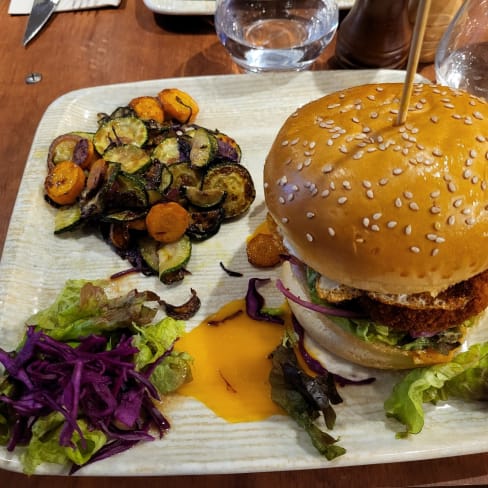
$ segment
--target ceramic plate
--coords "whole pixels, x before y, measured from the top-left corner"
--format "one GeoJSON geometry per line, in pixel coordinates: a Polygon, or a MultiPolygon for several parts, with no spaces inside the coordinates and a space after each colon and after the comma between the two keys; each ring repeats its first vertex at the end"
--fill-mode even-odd
{"type": "MultiPolygon", "coordinates": [[[[148,9],[160,14],[181,15],[213,15],[215,10],[215,0],[144,0],[144,3],[148,9]]],[[[340,9],[347,9],[352,7],[354,0],[338,0],[337,2],[340,9]]]]}
{"type": "MultiPolygon", "coordinates": [[[[219,234],[206,242],[196,245],[189,265],[192,275],[175,288],[164,287],[157,278],[131,275],[118,282],[121,289],[153,290],[170,303],[181,303],[188,298],[190,288],[197,290],[203,305],[198,315],[188,322],[189,329],[230,300],[244,297],[249,278],[270,276],[249,266],[245,253],[245,239],[265,217],[262,187],[263,161],[280,126],[297,106],[332,91],[356,84],[385,81],[403,81],[405,74],[400,71],[314,71],[288,74],[244,75],[167,79],[91,88],[68,93],[51,104],[41,120],[30,152],[14,209],[0,266],[0,346],[10,351],[22,336],[24,319],[51,302],[68,278],[105,278],[128,267],[100,239],[89,235],[79,239],[53,236],[53,210],[43,200],[42,184],[46,173],[46,156],[50,142],[59,134],[75,130],[94,131],[98,112],[109,112],[137,96],[154,94],[166,87],[178,87],[190,93],[200,104],[199,124],[211,128],[216,128],[236,138],[243,150],[243,163],[251,170],[257,189],[257,198],[249,213],[240,220],[225,225],[219,234]],[[230,269],[244,272],[242,278],[230,277],[221,270],[220,261],[230,269]]],[[[381,374],[373,385],[343,388],[344,403],[337,407],[338,420],[333,433],[348,452],[330,463],[316,453],[306,434],[285,416],[275,416],[264,421],[244,423],[227,423],[197,401],[177,396],[166,403],[165,412],[173,427],[163,439],[140,445],[127,452],[89,466],[80,471],[79,475],[152,475],[225,473],[320,468],[413,460],[480,452],[488,449],[488,436],[484,435],[488,416],[485,405],[451,402],[426,409],[426,425],[421,434],[405,440],[397,440],[394,433],[402,427],[384,415],[382,404],[392,387],[393,375],[381,374]]],[[[18,455],[0,448],[0,468],[21,471],[18,455]]],[[[47,465],[40,469],[41,473],[65,473],[59,467],[47,465]]]]}

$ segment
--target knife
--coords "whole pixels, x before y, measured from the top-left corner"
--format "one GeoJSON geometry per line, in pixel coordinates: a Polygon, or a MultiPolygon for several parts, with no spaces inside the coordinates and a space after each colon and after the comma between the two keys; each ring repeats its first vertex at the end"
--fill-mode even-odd
{"type": "Polygon", "coordinates": [[[34,0],[31,12],[28,21],[23,41],[24,46],[33,39],[46,23],[55,10],[59,0],[34,0]]]}

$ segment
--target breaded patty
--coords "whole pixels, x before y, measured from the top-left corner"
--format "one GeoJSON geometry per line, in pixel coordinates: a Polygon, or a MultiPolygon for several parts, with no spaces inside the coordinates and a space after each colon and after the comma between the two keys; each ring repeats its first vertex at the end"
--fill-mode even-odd
{"type": "Polygon", "coordinates": [[[399,330],[408,331],[414,335],[431,335],[462,323],[467,319],[475,316],[488,307],[488,270],[470,279],[455,285],[440,293],[436,298],[438,302],[444,303],[444,307],[411,308],[407,306],[393,305],[381,302],[366,294],[361,295],[358,300],[365,312],[375,321],[399,330]]]}

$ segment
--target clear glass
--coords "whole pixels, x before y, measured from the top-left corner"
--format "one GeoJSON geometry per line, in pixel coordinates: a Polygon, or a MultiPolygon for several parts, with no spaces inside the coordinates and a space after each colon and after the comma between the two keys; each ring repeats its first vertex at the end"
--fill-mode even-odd
{"type": "Polygon", "coordinates": [[[471,93],[488,99],[488,0],[466,0],[452,20],[440,41],[436,53],[435,62],[436,78],[438,83],[455,88],[463,89],[471,93]]]}
{"type": "Polygon", "coordinates": [[[301,71],[309,68],[333,38],[338,24],[338,7],[335,0],[260,0],[253,1],[240,0],[216,0],[215,28],[220,41],[227,50],[235,63],[246,71],[256,72],[277,71],[301,71]]]}

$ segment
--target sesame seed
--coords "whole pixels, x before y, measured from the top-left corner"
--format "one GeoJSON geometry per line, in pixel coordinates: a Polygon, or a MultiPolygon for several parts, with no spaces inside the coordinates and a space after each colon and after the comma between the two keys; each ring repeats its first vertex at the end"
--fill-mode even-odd
{"type": "Polygon", "coordinates": [[[435,242],[438,243],[443,243],[445,242],[445,238],[441,237],[436,237],[435,242]]]}
{"type": "Polygon", "coordinates": [[[387,227],[391,229],[395,228],[398,224],[398,222],[396,221],[390,221],[387,223],[387,227]]]}
{"type": "Polygon", "coordinates": [[[397,176],[403,173],[403,169],[401,168],[394,168],[392,171],[393,175],[396,175],[397,176]]]}
{"type": "Polygon", "coordinates": [[[299,138],[298,137],[294,139],[290,142],[290,146],[291,144],[292,146],[297,144],[299,142],[299,138]]]}
{"type": "Polygon", "coordinates": [[[372,187],[372,186],[371,182],[367,180],[363,180],[362,183],[363,187],[368,189],[372,187]]]}
{"type": "Polygon", "coordinates": [[[312,161],[313,160],[309,157],[305,159],[304,163],[303,163],[305,167],[311,166],[310,165],[312,161]]]}
{"type": "Polygon", "coordinates": [[[335,228],[329,227],[328,228],[328,234],[332,237],[334,237],[336,233],[334,229],[335,228]]]}
{"type": "Polygon", "coordinates": [[[306,237],[307,241],[312,242],[314,240],[313,236],[309,233],[306,233],[306,237]]]}
{"type": "Polygon", "coordinates": [[[310,219],[315,217],[315,213],[310,211],[309,210],[306,214],[306,216],[309,220],[310,219]]]}
{"type": "Polygon", "coordinates": [[[279,203],[284,204],[285,202],[285,198],[281,196],[278,198],[279,203]]]}
{"type": "Polygon", "coordinates": [[[431,256],[435,257],[436,256],[438,255],[439,251],[439,249],[437,248],[433,249],[431,252],[431,256]]]}
{"type": "Polygon", "coordinates": [[[432,121],[430,122],[437,123],[438,123],[439,119],[439,117],[437,116],[431,116],[430,120],[432,121]]]}
{"type": "Polygon", "coordinates": [[[462,204],[462,198],[460,198],[456,199],[453,203],[453,205],[455,208],[459,208],[462,204]]]}
{"type": "Polygon", "coordinates": [[[378,220],[382,217],[382,213],[381,212],[377,212],[372,215],[373,220],[378,220]]]}
{"type": "Polygon", "coordinates": [[[366,196],[370,199],[374,199],[374,192],[371,190],[367,190],[366,192],[366,196]]]}
{"type": "Polygon", "coordinates": [[[322,191],[321,194],[322,197],[326,197],[329,196],[330,192],[330,190],[326,189],[322,191]]]}
{"type": "Polygon", "coordinates": [[[359,151],[357,152],[352,156],[354,160],[357,160],[362,158],[364,154],[364,151],[359,151]]]}
{"type": "Polygon", "coordinates": [[[327,146],[332,146],[334,142],[333,139],[329,138],[327,141],[327,146]]]}
{"type": "Polygon", "coordinates": [[[438,190],[431,192],[430,195],[432,198],[437,198],[439,197],[441,193],[440,190],[438,190]]]}
{"type": "Polygon", "coordinates": [[[410,191],[404,191],[403,195],[404,195],[405,198],[409,199],[413,198],[413,193],[410,191]]]}
{"type": "Polygon", "coordinates": [[[456,186],[453,182],[449,182],[448,186],[448,190],[452,193],[455,193],[457,191],[457,187],[456,186]]]}
{"type": "Polygon", "coordinates": [[[348,151],[347,152],[347,148],[344,144],[340,146],[339,149],[340,152],[346,154],[348,151]]]}
{"type": "Polygon", "coordinates": [[[289,218],[288,217],[284,217],[281,219],[282,223],[286,223],[285,224],[289,222],[289,218]]]}
{"type": "Polygon", "coordinates": [[[379,180],[379,183],[381,186],[385,186],[389,181],[389,179],[387,178],[383,178],[379,180]]]}
{"type": "Polygon", "coordinates": [[[368,228],[370,224],[370,222],[369,218],[365,217],[364,219],[363,217],[362,223],[365,228],[368,228]]]}
{"type": "Polygon", "coordinates": [[[434,148],[432,152],[433,155],[439,157],[441,157],[443,155],[442,151],[438,148],[434,148]]]}
{"type": "Polygon", "coordinates": [[[472,171],[469,169],[465,169],[463,173],[463,178],[466,179],[470,179],[472,175],[472,171]]]}
{"type": "Polygon", "coordinates": [[[289,143],[289,141],[287,140],[283,140],[285,141],[282,141],[281,145],[283,146],[287,146],[289,143]]]}
{"type": "Polygon", "coordinates": [[[337,199],[337,202],[341,205],[345,204],[347,201],[348,200],[347,197],[343,196],[337,199]]]}
{"type": "Polygon", "coordinates": [[[471,217],[467,219],[466,218],[465,223],[468,225],[474,225],[475,221],[476,220],[472,217],[471,217]]]}
{"type": "Polygon", "coordinates": [[[404,233],[407,235],[411,235],[412,231],[412,227],[409,223],[404,229],[404,233]]]}
{"type": "Polygon", "coordinates": [[[420,209],[419,205],[415,202],[410,202],[408,206],[409,206],[410,210],[417,211],[420,209]]]}
{"type": "Polygon", "coordinates": [[[324,173],[330,173],[333,169],[333,168],[332,164],[325,164],[327,165],[323,166],[322,171],[324,173]]]}
{"type": "Polygon", "coordinates": [[[290,193],[289,195],[288,193],[287,199],[289,202],[293,201],[294,197],[294,193],[290,193]]]}
{"type": "Polygon", "coordinates": [[[352,186],[350,182],[348,180],[344,180],[342,184],[343,188],[347,190],[351,190],[352,186]]]}
{"type": "Polygon", "coordinates": [[[380,227],[376,224],[373,224],[370,228],[371,230],[375,232],[379,232],[380,231],[380,227]]]}
{"type": "Polygon", "coordinates": [[[431,241],[435,241],[437,239],[437,235],[432,233],[430,233],[426,235],[427,239],[431,241]]]}
{"type": "Polygon", "coordinates": [[[479,120],[483,120],[483,116],[479,111],[475,111],[474,113],[473,111],[473,117],[479,120]]]}
{"type": "Polygon", "coordinates": [[[377,112],[371,112],[370,117],[372,119],[377,119],[379,115],[378,114],[377,112]]]}
{"type": "Polygon", "coordinates": [[[417,246],[412,246],[408,249],[410,249],[410,251],[416,254],[420,253],[420,248],[417,246]]]}
{"type": "Polygon", "coordinates": [[[396,198],[394,203],[395,207],[399,208],[402,207],[402,202],[400,198],[396,198]]]}

